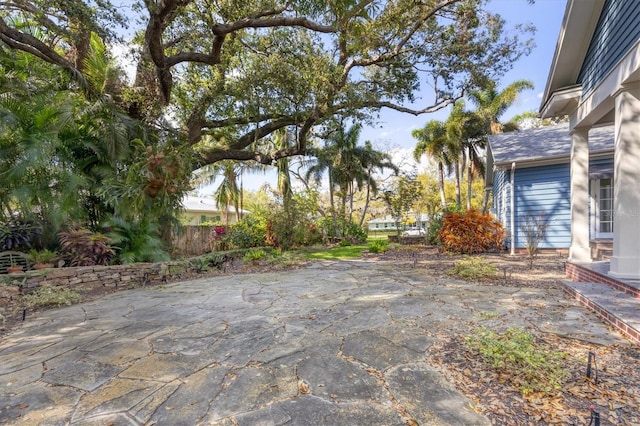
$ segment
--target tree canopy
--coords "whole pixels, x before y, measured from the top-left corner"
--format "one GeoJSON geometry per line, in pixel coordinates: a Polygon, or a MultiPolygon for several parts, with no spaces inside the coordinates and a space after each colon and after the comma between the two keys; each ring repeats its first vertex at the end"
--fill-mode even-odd
{"type": "Polygon", "coordinates": [[[270,165],[280,158],[306,153],[309,139],[329,120],[340,116],[373,123],[382,107],[418,115],[442,108],[487,81],[502,76],[521,55],[528,53],[532,46],[528,37],[532,28],[518,27],[509,30],[501,17],[485,9],[485,0],[282,0],[147,0],[134,2],[130,10],[109,0],[8,0],[0,8],[0,46],[23,51],[65,71],[73,83],[70,87],[90,100],[103,102],[146,124],[164,144],[177,145],[194,154],[193,169],[224,160],[251,160],[270,165]],[[116,44],[123,41],[125,30],[134,35],[128,61],[136,65],[136,76],[130,83],[122,72],[96,67],[97,56],[91,56],[91,39],[97,37],[106,45],[105,56],[114,58],[116,44]],[[271,143],[273,133],[285,128],[293,134],[288,147],[271,143]],[[423,87],[432,87],[432,96],[427,99],[415,98],[423,87]]]}

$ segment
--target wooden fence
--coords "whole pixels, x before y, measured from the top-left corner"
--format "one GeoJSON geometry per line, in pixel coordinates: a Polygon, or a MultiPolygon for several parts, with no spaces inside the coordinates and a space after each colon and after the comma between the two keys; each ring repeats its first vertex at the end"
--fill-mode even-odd
{"type": "Polygon", "coordinates": [[[210,252],[212,247],[211,240],[212,233],[215,233],[214,226],[184,226],[173,233],[173,246],[175,253],[180,256],[198,256],[210,252]]]}

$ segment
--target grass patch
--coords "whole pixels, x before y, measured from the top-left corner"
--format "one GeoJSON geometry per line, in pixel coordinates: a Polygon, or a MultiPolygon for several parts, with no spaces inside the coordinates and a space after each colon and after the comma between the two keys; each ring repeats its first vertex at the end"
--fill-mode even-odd
{"type": "Polygon", "coordinates": [[[369,247],[365,245],[349,245],[351,246],[337,247],[310,252],[305,253],[305,257],[308,259],[321,260],[330,260],[349,259],[360,258],[362,255],[362,251],[369,247]]]}
{"type": "Polygon", "coordinates": [[[465,279],[477,280],[478,279],[492,277],[496,275],[496,266],[491,264],[485,259],[481,257],[468,257],[466,258],[455,262],[454,266],[447,271],[448,275],[459,277],[465,279]]]}
{"type": "Polygon", "coordinates": [[[82,299],[79,293],[71,289],[64,287],[44,286],[39,288],[33,293],[23,296],[23,299],[27,307],[40,307],[59,306],[70,305],[78,302],[82,299]]]}
{"type": "Polygon", "coordinates": [[[536,343],[533,335],[523,330],[516,328],[511,328],[502,334],[497,333],[484,327],[480,327],[471,335],[467,337],[467,347],[473,352],[479,354],[484,363],[505,376],[525,395],[534,392],[549,393],[562,387],[562,383],[570,374],[562,366],[567,355],[563,352],[552,350],[542,344],[536,343]]]}

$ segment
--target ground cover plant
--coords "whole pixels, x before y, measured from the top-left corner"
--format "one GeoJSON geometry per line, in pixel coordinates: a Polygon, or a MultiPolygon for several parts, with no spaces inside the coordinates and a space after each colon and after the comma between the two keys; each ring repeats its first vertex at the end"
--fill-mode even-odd
{"type": "Polygon", "coordinates": [[[535,341],[535,337],[529,332],[516,328],[510,328],[503,333],[499,333],[485,327],[480,327],[467,337],[467,346],[481,357],[483,361],[498,372],[504,374],[524,395],[536,392],[549,393],[561,388],[564,381],[568,376],[568,372],[563,368],[563,362],[567,354],[563,352],[552,350],[542,344],[535,341]]]}
{"type": "Polygon", "coordinates": [[[71,305],[80,301],[82,296],[76,291],[70,288],[44,285],[32,293],[23,296],[24,305],[30,308],[35,308],[65,306],[71,305]]]}
{"type": "Polygon", "coordinates": [[[495,276],[497,270],[496,266],[490,263],[485,259],[479,256],[473,257],[466,257],[460,260],[456,260],[453,267],[447,270],[447,274],[465,279],[471,279],[475,280],[485,278],[489,278],[495,276]]]}
{"type": "Polygon", "coordinates": [[[255,248],[253,248],[246,252],[242,259],[245,262],[252,262],[259,261],[263,259],[267,256],[267,254],[264,250],[255,248]]]}

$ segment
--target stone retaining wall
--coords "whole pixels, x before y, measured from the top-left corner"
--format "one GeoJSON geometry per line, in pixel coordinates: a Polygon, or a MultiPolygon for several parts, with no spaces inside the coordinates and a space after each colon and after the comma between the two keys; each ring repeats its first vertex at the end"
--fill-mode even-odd
{"type": "Polygon", "coordinates": [[[0,298],[30,292],[44,285],[69,287],[80,286],[92,287],[97,286],[114,287],[144,284],[150,280],[167,279],[167,275],[171,273],[169,263],[139,263],[130,265],[96,266],[56,268],[32,271],[16,274],[0,275],[0,298]]]}

